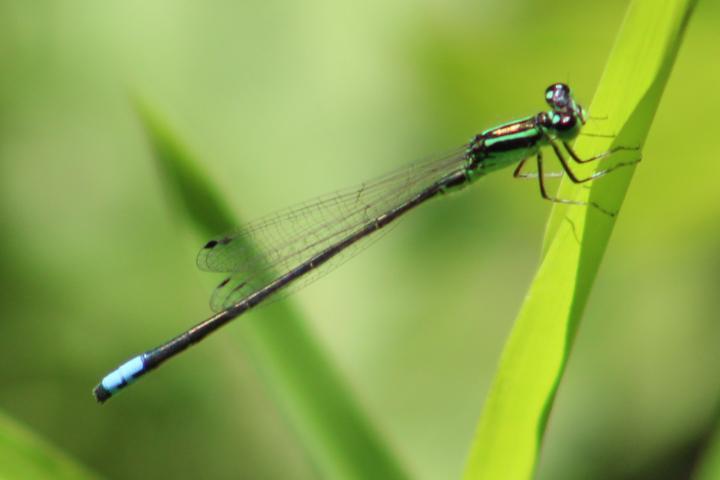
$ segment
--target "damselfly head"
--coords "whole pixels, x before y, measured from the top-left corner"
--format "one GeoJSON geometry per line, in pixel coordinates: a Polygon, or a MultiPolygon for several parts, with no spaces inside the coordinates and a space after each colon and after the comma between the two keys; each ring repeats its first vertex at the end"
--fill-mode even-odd
{"type": "Polygon", "coordinates": [[[553,111],[561,115],[565,115],[569,114],[577,117],[584,126],[586,119],[586,113],[582,106],[576,103],[573,97],[571,89],[567,84],[561,83],[556,83],[549,86],[546,90],[545,95],[546,101],[553,111]]]}

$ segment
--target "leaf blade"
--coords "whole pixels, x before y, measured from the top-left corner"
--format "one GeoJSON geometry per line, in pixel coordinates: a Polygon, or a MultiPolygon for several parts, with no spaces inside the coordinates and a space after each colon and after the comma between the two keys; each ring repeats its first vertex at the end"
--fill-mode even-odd
{"type": "MultiPolygon", "coordinates": [[[[508,340],[478,426],[464,474],[465,480],[486,479],[523,479],[531,477],[536,465],[544,432],[558,386],[562,378],[576,330],[609,240],[615,221],[596,210],[556,204],[548,222],[540,266],[508,340]]],[[[591,108],[594,115],[608,115],[607,127],[615,129],[615,139],[581,138],[574,147],[582,157],[616,146],[642,146],[647,135],[677,53],[688,20],[696,2],[692,0],[667,0],[662,2],[637,0],[630,6],[591,108]]],[[[586,189],[564,180],[559,191],[559,197],[595,202],[612,211],[619,210],[635,170],[634,166],[621,169],[586,189]]],[[[606,168],[607,161],[600,165],[577,169],[583,177],[593,168],[606,168]]]]}
{"type": "MultiPolygon", "coordinates": [[[[248,351],[273,397],[282,410],[309,456],[324,478],[362,479],[367,478],[400,479],[408,478],[404,468],[392,454],[381,436],[363,412],[330,360],[306,327],[304,319],[288,301],[275,303],[263,309],[259,315],[271,317],[245,323],[239,338],[248,351]]],[[[154,111],[141,101],[136,101],[137,111],[148,137],[164,183],[175,210],[185,217],[191,227],[205,239],[227,231],[240,224],[194,158],[154,111]]]]}
{"type": "Polygon", "coordinates": [[[96,474],[92,473],[84,467],[77,464],[64,454],[4,415],[0,413],[0,477],[9,479],[20,478],[29,480],[38,479],[78,480],[99,478],[96,474]]]}

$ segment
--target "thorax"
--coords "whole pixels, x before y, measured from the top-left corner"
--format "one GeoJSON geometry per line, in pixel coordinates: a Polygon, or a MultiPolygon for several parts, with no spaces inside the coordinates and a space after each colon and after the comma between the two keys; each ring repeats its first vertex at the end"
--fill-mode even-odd
{"type": "Polygon", "coordinates": [[[468,148],[469,167],[470,173],[474,176],[479,176],[517,163],[523,159],[536,154],[540,147],[545,134],[542,127],[537,120],[537,116],[531,116],[505,123],[482,132],[473,139],[468,148]]]}

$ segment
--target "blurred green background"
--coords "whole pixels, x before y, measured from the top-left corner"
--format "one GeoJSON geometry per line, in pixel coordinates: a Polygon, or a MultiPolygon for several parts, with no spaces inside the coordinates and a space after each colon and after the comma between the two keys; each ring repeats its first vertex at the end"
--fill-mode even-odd
{"type": "MultiPolygon", "coordinates": [[[[208,315],[207,299],[216,278],[196,272],[193,258],[203,239],[192,236],[169,204],[129,95],[139,93],[172,124],[179,137],[191,148],[241,218],[248,220],[314,196],[347,186],[463,142],[486,126],[544,108],[542,92],[551,81],[571,81],[579,101],[589,104],[628,1],[421,1],[271,0],[223,1],[29,2],[1,0],[0,19],[0,410],[100,475],[115,478],[224,478],[309,479],[318,475],[237,338],[221,332],[103,407],[96,406],[89,390],[119,360],[157,344],[208,315]]],[[[699,2],[604,262],[551,417],[538,474],[539,479],[674,478],[694,461],[719,412],[720,206],[716,129],[720,5],[699,2]]],[[[371,249],[293,297],[366,412],[414,479],[458,478],[500,352],[536,266],[549,204],[540,199],[535,183],[514,181],[508,171],[487,178],[463,193],[423,206],[371,249]]],[[[261,311],[246,315],[244,322],[271,321],[261,311]]]]}

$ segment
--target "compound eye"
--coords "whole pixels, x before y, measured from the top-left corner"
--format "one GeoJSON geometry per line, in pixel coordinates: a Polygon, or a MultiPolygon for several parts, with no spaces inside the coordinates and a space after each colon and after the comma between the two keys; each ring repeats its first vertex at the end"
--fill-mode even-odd
{"type": "Polygon", "coordinates": [[[552,109],[561,111],[566,110],[570,107],[571,103],[570,88],[565,84],[561,83],[557,83],[550,86],[546,89],[546,100],[552,109]]]}

